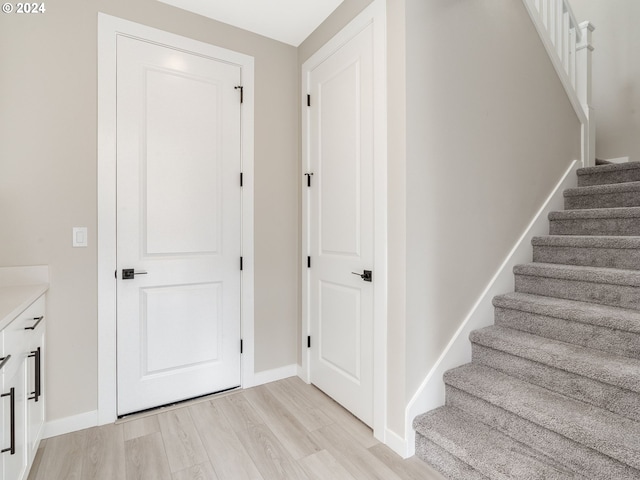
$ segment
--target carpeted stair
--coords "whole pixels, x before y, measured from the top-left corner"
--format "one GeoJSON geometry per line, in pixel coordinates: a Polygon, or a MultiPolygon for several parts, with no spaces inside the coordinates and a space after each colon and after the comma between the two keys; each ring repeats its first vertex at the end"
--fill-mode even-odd
{"type": "Polygon", "coordinates": [[[416,432],[416,454],[449,478],[457,480],[494,479],[566,479],[611,480],[640,479],[640,163],[635,162],[578,169],[578,188],[565,190],[565,211],[550,213],[550,236],[533,238],[533,263],[515,266],[515,292],[494,297],[495,325],[471,332],[472,362],[444,374],[446,405],[419,416],[413,421],[416,432]]]}

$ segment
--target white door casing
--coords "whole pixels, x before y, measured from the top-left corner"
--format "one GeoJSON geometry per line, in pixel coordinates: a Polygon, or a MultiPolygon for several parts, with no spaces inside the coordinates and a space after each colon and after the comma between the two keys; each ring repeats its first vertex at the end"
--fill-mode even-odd
{"type": "Polygon", "coordinates": [[[312,346],[303,354],[302,377],[322,389],[372,427],[377,438],[385,442],[386,406],[386,74],[385,1],[375,1],[305,63],[302,68],[303,102],[303,146],[302,173],[311,173],[311,188],[307,187],[307,179],[303,176],[303,319],[302,340],[305,347],[310,334],[312,346]],[[366,282],[351,272],[361,273],[365,270],[373,270],[373,283],[366,282]],[[311,257],[311,268],[307,268],[307,254],[311,257]],[[311,95],[311,107],[307,106],[307,94],[311,95]]]}
{"type": "Polygon", "coordinates": [[[241,249],[243,260],[243,268],[241,280],[241,328],[244,347],[241,364],[241,385],[246,386],[254,384],[253,303],[254,260],[253,253],[253,177],[254,57],[228,50],[125,20],[99,13],[98,18],[98,248],[98,409],[92,422],[89,414],[77,418],[78,428],[85,428],[96,423],[100,425],[113,422],[117,417],[116,332],[116,286],[119,281],[114,278],[116,267],[116,56],[117,39],[121,37],[135,38],[153,44],[170,47],[178,51],[214,60],[222,61],[240,68],[244,96],[240,120],[241,142],[241,167],[243,174],[243,187],[241,191],[241,249]]]}
{"type": "Polygon", "coordinates": [[[241,197],[240,174],[240,94],[241,70],[239,66],[128,37],[117,39],[117,301],[118,412],[121,415],[240,386],[240,243],[241,197]],[[123,268],[138,271],[133,278],[126,278],[123,268]]]}

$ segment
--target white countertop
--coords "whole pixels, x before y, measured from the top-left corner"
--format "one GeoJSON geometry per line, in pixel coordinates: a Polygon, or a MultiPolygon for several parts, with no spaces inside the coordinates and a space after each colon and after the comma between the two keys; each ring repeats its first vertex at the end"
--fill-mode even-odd
{"type": "Polygon", "coordinates": [[[0,267],[0,330],[4,329],[7,325],[25,310],[49,289],[49,270],[47,265],[40,266],[10,267],[0,267]]]}
{"type": "Polygon", "coordinates": [[[48,290],[48,284],[36,284],[34,285],[8,286],[0,286],[0,330],[4,329],[7,325],[48,290]]]}

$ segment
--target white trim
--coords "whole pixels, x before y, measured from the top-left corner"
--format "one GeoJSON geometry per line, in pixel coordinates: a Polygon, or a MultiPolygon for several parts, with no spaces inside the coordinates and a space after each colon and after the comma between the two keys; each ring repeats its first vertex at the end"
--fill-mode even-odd
{"type": "Polygon", "coordinates": [[[409,458],[403,455],[406,450],[406,440],[402,437],[393,431],[387,428],[385,434],[385,444],[392,450],[404,458],[409,458]]]}
{"type": "Polygon", "coordinates": [[[76,431],[98,426],[98,411],[94,410],[80,414],[60,419],[47,422],[44,427],[43,439],[54,437],[76,431]]]}
{"type": "Polygon", "coordinates": [[[240,66],[244,91],[241,125],[242,145],[242,165],[244,184],[242,191],[242,253],[243,257],[241,326],[244,343],[244,353],[242,357],[242,382],[252,382],[254,374],[254,247],[253,243],[254,105],[254,58],[250,56],[104,14],[98,13],[98,237],[98,401],[97,420],[100,425],[116,421],[116,286],[114,276],[116,265],[116,114],[115,106],[116,90],[116,39],[118,35],[124,35],[191,52],[211,58],[220,59],[240,66]]]}
{"type": "MultiPolygon", "coordinates": [[[[376,438],[383,441],[385,437],[387,413],[386,391],[387,385],[387,99],[386,70],[386,5],[384,0],[375,0],[344,28],[308,59],[302,66],[301,98],[302,112],[302,159],[301,166],[303,174],[309,171],[309,120],[306,100],[309,87],[308,81],[310,72],[369,25],[373,25],[374,91],[374,264],[374,354],[373,431],[376,438]]],[[[310,249],[309,236],[310,201],[305,181],[301,178],[302,218],[302,246],[301,250],[302,278],[302,296],[301,343],[303,350],[299,376],[306,382],[310,381],[310,361],[306,338],[310,331],[309,296],[309,285],[307,263],[307,255],[310,249]]]]}
{"type": "Polygon", "coordinates": [[[273,382],[291,377],[297,376],[298,370],[298,364],[292,364],[269,370],[254,373],[252,377],[252,383],[244,382],[243,388],[249,388],[260,385],[273,382]]]}
{"type": "Polygon", "coordinates": [[[471,345],[467,337],[471,331],[493,324],[494,308],[492,302],[494,296],[514,290],[513,266],[531,262],[533,250],[530,242],[534,236],[547,235],[549,226],[548,219],[549,212],[564,209],[564,190],[575,186],[577,182],[576,169],[581,166],[579,161],[574,160],[524,231],[482,293],[408,404],[405,411],[405,440],[404,445],[398,442],[396,452],[405,459],[415,454],[415,432],[412,426],[413,419],[418,415],[443,405],[445,398],[445,386],[442,378],[445,371],[471,361],[471,345]]]}

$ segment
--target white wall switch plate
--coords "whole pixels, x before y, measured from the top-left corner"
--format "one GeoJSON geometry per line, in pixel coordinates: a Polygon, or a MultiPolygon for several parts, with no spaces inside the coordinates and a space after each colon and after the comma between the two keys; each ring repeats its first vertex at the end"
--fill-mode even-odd
{"type": "Polygon", "coordinates": [[[73,227],[73,247],[88,247],[88,238],[87,227],[73,227]]]}

